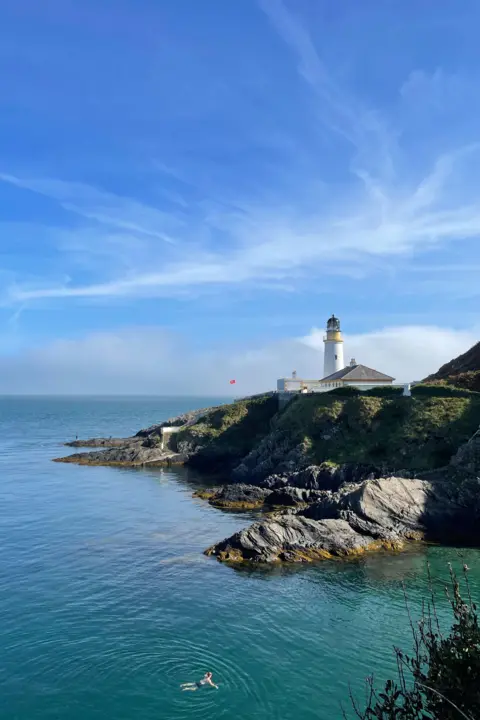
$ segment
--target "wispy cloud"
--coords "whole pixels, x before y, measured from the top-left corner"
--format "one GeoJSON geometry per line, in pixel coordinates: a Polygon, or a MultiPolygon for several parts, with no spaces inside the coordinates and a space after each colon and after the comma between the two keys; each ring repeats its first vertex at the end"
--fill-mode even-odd
{"type": "MultiPolygon", "coordinates": [[[[393,174],[391,151],[395,140],[394,134],[377,111],[367,107],[350,92],[345,91],[332,75],[323,62],[310,33],[301,21],[290,11],[282,0],[258,0],[259,4],[280,36],[293,52],[297,60],[299,74],[316,94],[318,101],[317,109],[318,115],[329,128],[342,136],[353,145],[357,153],[355,159],[361,166],[368,159],[370,166],[376,157],[380,164],[375,170],[381,169],[387,176],[393,174]]],[[[362,174],[367,175],[363,169],[362,174]]]]}
{"type": "Polygon", "coordinates": [[[171,244],[176,241],[173,234],[181,228],[182,224],[180,216],[163,213],[158,210],[130,198],[122,197],[93,187],[84,183],[72,182],[48,178],[23,178],[0,172],[0,180],[16,186],[45,196],[55,200],[65,209],[90,220],[121,230],[157,238],[171,244]]]}
{"type": "MultiPolygon", "coordinates": [[[[190,291],[201,291],[209,287],[239,286],[303,288],[306,282],[330,275],[361,278],[386,267],[394,270],[398,259],[414,265],[416,258],[439,248],[467,242],[480,236],[480,173],[478,166],[479,143],[434,146],[429,155],[419,158],[403,139],[394,107],[380,111],[352,93],[326,66],[314,34],[283,0],[258,0],[273,38],[277,38],[295,67],[301,84],[316,112],[308,124],[316,130],[319,121],[349,149],[341,158],[344,165],[340,181],[329,182],[328,169],[314,161],[308,169],[291,154],[278,161],[263,192],[250,190],[256,179],[252,171],[242,186],[234,177],[230,187],[209,185],[209,195],[190,184],[188,163],[156,163],[160,179],[152,178],[158,202],[130,198],[81,183],[2,172],[0,181],[49,198],[81,219],[83,227],[64,233],[57,250],[67,259],[86,257],[86,243],[92,259],[77,272],[69,266],[69,280],[50,274],[37,283],[18,274],[2,291],[2,302],[8,304],[47,299],[173,296],[190,291]],[[288,176],[291,190],[287,192],[279,181],[288,176]],[[167,175],[174,185],[162,182],[167,175]]],[[[445,73],[435,73],[432,79],[419,70],[395,90],[399,103],[432,105],[442,101],[438,86],[447,81],[445,73]]],[[[459,94],[466,88],[457,82],[451,84],[459,94]]],[[[312,141],[312,156],[318,149],[312,141]]]]}
{"type": "MultiPolygon", "coordinates": [[[[366,272],[374,259],[408,256],[418,250],[423,252],[440,244],[464,240],[480,235],[480,202],[460,202],[449,207],[444,201],[449,185],[459,181],[454,156],[445,156],[437,161],[431,173],[409,189],[390,188],[361,183],[347,196],[320,211],[307,213],[270,206],[244,203],[241,213],[224,206],[220,211],[207,214],[198,207],[193,207],[179,219],[177,214],[169,214],[144,206],[132,205],[138,213],[135,223],[125,223],[125,207],[119,211],[120,220],[114,215],[121,201],[109,194],[111,226],[128,228],[129,235],[116,235],[111,251],[116,253],[120,242],[128,270],[127,275],[103,282],[80,285],[72,281],[67,284],[33,287],[18,282],[9,288],[7,298],[12,302],[48,298],[167,295],[182,289],[214,285],[235,285],[257,281],[281,281],[312,277],[314,273],[356,275],[366,272]],[[149,235],[163,238],[165,228],[178,227],[178,247],[172,247],[168,254],[159,252],[156,244],[147,243],[140,265],[132,225],[141,228],[136,238],[145,242],[149,235]],[[213,251],[192,243],[199,221],[207,237],[220,232],[223,241],[213,251]]],[[[18,185],[47,192],[60,202],[81,207],[84,217],[106,217],[97,210],[98,192],[81,185],[80,200],[75,200],[76,185],[60,182],[50,183],[15,180],[18,185]]],[[[92,229],[89,234],[91,243],[108,251],[107,234],[92,229]]],[[[65,247],[73,253],[75,246],[74,231],[65,247]]],[[[478,147],[472,146],[457,155],[476,154],[478,147]]]]}

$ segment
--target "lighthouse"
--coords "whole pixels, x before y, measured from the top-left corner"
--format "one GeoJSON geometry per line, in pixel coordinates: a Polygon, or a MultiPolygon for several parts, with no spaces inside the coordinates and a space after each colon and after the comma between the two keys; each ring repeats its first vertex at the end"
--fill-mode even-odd
{"type": "Polygon", "coordinates": [[[326,334],[324,337],[324,372],[323,376],[327,377],[344,368],[343,342],[339,319],[332,315],[327,322],[326,334]]]}

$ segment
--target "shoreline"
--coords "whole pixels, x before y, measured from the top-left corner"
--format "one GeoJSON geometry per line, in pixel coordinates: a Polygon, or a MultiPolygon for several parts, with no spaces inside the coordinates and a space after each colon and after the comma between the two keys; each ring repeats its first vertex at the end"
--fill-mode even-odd
{"type": "Polygon", "coordinates": [[[133,437],[76,439],[65,446],[88,450],[57,458],[55,462],[127,468],[187,466],[216,479],[215,486],[193,493],[220,510],[261,510],[261,520],[206,549],[205,553],[227,563],[307,563],[329,558],[345,558],[383,550],[398,552],[411,541],[459,542],[480,546],[480,503],[480,482],[471,463],[478,453],[480,414],[480,397],[427,397],[413,398],[345,397],[334,393],[296,398],[283,410],[278,410],[277,399],[269,394],[187,413],[141,430],[133,437]],[[397,457],[409,460],[413,449],[403,449],[396,436],[405,438],[427,468],[398,467],[397,457]],[[390,432],[390,445],[385,448],[391,463],[375,462],[375,434],[380,437],[390,432]],[[452,443],[455,413],[459,417],[456,432],[461,442],[456,448],[452,443]],[[445,417],[445,436],[439,429],[439,418],[445,417]],[[436,445],[454,450],[453,455],[435,449],[436,445]],[[360,455],[359,461],[348,460],[348,453],[360,455]],[[437,457],[450,462],[435,466],[437,457]],[[372,448],[371,457],[367,454],[368,442],[372,448]]]}

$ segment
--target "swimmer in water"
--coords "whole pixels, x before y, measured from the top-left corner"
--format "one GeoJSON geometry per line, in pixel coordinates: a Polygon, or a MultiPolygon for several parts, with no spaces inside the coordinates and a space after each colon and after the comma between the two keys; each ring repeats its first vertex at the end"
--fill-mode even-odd
{"type": "Polygon", "coordinates": [[[212,672],[206,672],[203,678],[199,681],[194,683],[190,682],[191,683],[185,683],[181,684],[182,691],[195,691],[200,688],[208,685],[217,689],[219,687],[213,682],[212,677],[212,672]]]}

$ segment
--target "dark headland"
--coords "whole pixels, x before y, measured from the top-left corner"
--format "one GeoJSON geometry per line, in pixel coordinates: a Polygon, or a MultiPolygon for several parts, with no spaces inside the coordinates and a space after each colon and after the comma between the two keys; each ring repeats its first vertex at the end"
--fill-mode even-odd
{"type": "Polygon", "coordinates": [[[412,396],[404,397],[400,388],[384,387],[364,392],[349,387],[316,394],[298,395],[280,411],[277,394],[269,393],[238,400],[229,404],[195,411],[146,428],[129,438],[99,438],[73,441],[69,446],[88,449],[56,461],[93,465],[133,466],[186,464],[219,479],[215,487],[195,493],[216,507],[228,509],[259,509],[259,521],[204,551],[225,562],[310,562],[318,559],[355,556],[380,549],[399,550],[408,542],[428,541],[449,544],[480,546],[480,344],[441,368],[439,372],[412,388],[412,396]]]}

